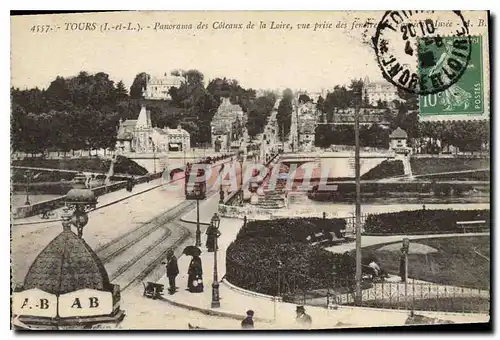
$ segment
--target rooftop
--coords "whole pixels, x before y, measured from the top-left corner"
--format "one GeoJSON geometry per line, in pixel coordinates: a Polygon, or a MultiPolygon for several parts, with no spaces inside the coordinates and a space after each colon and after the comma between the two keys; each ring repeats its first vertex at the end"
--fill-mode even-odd
{"type": "Polygon", "coordinates": [[[407,133],[399,127],[391,133],[389,137],[389,138],[394,139],[407,139],[408,137],[407,133]]]}
{"type": "Polygon", "coordinates": [[[65,229],[53,240],[47,245],[37,257],[31,266],[25,278],[23,288],[24,290],[36,288],[40,289],[48,293],[59,295],[64,294],[86,288],[100,290],[110,290],[110,283],[108,275],[102,263],[96,254],[85,241],[77,236],[70,229],[65,229]]]}

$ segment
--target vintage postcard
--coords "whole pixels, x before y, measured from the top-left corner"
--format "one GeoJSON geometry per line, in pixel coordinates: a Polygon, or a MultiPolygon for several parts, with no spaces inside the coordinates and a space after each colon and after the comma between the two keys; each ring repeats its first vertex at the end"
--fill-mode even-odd
{"type": "Polygon", "coordinates": [[[385,11],[145,11],[11,16],[11,214],[12,328],[23,330],[104,329],[111,330],[210,330],[335,329],[440,324],[488,324],[490,320],[490,44],[488,11],[385,11]]]}

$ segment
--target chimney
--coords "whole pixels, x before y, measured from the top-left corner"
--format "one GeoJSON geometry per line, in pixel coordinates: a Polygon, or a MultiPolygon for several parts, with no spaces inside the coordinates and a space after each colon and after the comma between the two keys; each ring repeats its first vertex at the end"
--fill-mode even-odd
{"type": "Polygon", "coordinates": [[[181,124],[178,124],[177,128],[179,131],[183,129],[182,128],[181,124]]]}

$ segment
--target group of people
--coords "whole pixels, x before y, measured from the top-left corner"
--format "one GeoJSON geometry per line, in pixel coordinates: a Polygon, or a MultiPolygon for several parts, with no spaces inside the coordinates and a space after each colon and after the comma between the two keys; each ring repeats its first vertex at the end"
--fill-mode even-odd
{"type": "MultiPolygon", "coordinates": [[[[190,292],[194,293],[198,293],[203,292],[203,272],[201,259],[198,255],[193,255],[192,259],[188,268],[188,280],[187,287],[190,292]]],[[[167,254],[167,262],[163,262],[166,266],[166,275],[168,279],[169,284],[169,288],[168,290],[169,294],[174,294],[177,290],[176,282],[176,278],[179,274],[179,270],[178,266],[177,259],[172,250],[169,250],[167,254]]]]}
{"type": "MultiPolygon", "coordinates": [[[[310,329],[312,325],[312,320],[311,316],[306,313],[304,306],[297,306],[296,311],[296,324],[302,328],[310,329]]],[[[241,329],[254,329],[254,319],[253,321],[254,313],[253,309],[246,312],[246,316],[241,322],[241,329]]]]}

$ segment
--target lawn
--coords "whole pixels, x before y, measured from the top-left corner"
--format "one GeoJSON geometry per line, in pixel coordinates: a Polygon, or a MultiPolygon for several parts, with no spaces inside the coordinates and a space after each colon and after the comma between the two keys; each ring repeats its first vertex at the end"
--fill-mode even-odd
{"type": "MultiPolygon", "coordinates": [[[[453,237],[424,239],[416,241],[411,241],[429,246],[438,250],[436,253],[422,254],[409,254],[409,277],[431,282],[462,287],[482,289],[490,289],[490,262],[483,257],[490,259],[490,236],[472,236],[470,237],[453,237]]],[[[385,245],[377,245],[363,248],[363,257],[375,256],[383,267],[390,273],[399,274],[399,251],[391,252],[375,251],[385,245]]]]}
{"type": "Polygon", "coordinates": [[[427,158],[411,158],[410,161],[413,175],[418,175],[456,171],[482,169],[486,169],[490,168],[490,159],[486,158],[446,158],[431,157],[427,158]]]}
{"type": "MultiPolygon", "coordinates": [[[[489,313],[491,304],[489,299],[476,297],[457,297],[445,297],[426,299],[416,299],[413,301],[410,300],[409,304],[416,310],[437,311],[473,313],[489,313]]],[[[405,309],[405,303],[404,298],[397,300],[395,299],[391,301],[385,300],[373,301],[367,301],[363,302],[363,306],[367,307],[378,308],[401,309],[405,309]]]]}

